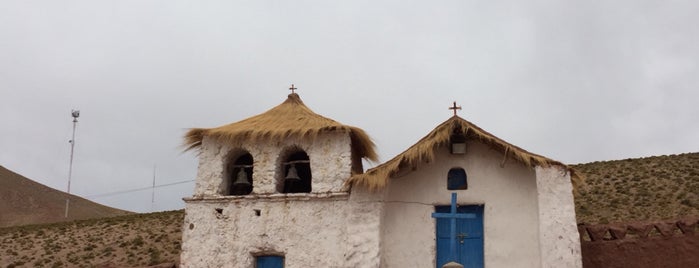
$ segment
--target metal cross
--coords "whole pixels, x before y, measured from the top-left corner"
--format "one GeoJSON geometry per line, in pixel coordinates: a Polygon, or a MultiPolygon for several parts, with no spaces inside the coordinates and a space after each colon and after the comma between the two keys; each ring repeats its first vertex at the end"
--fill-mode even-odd
{"type": "Polygon", "coordinates": [[[290,88],[288,89],[292,91],[292,94],[296,92],[294,91],[298,88],[294,87],[294,84],[292,84],[290,88]]]}
{"type": "Polygon", "coordinates": [[[462,108],[461,106],[457,106],[455,101],[454,101],[452,106],[447,109],[452,110],[453,110],[455,117],[457,114],[457,110],[461,110],[462,108]]]}
{"type": "Polygon", "coordinates": [[[456,262],[456,240],[457,236],[456,231],[456,219],[472,219],[476,218],[476,215],[472,213],[457,213],[457,206],[456,202],[457,198],[457,194],[452,192],[451,199],[451,205],[449,213],[432,213],[432,218],[445,218],[450,219],[450,223],[451,227],[450,232],[450,261],[456,262]]]}

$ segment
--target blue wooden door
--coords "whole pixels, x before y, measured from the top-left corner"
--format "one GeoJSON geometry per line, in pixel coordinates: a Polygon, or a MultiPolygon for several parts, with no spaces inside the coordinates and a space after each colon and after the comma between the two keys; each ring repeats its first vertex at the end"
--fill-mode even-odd
{"type": "MultiPolygon", "coordinates": [[[[457,251],[456,261],[461,264],[466,268],[480,268],[484,267],[483,232],[483,205],[477,205],[473,206],[459,206],[456,213],[471,213],[477,216],[472,219],[456,219],[456,239],[457,251]]],[[[436,263],[438,268],[452,260],[450,260],[450,219],[436,218],[437,252],[436,263]]],[[[443,213],[447,213],[451,210],[449,206],[437,206],[434,212],[443,213]]]]}
{"type": "Polygon", "coordinates": [[[256,259],[256,268],[283,268],[284,266],[284,258],[281,256],[258,256],[256,259]]]}

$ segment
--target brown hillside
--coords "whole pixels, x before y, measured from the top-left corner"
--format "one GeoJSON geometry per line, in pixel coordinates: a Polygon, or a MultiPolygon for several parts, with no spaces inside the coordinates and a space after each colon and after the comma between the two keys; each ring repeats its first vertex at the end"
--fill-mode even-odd
{"type": "Polygon", "coordinates": [[[654,219],[665,219],[688,215],[699,215],[699,153],[684,154],[598,162],[575,165],[571,166],[584,177],[585,184],[578,186],[575,198],[577,219],[579,223],[602,223],[654,219]]]}
{"type": "Polygon", "coordinates": [[[171,267],[179,261],[181,232],[184,214],[183,210],[145,214],[134,214],[116,217],[39,225],[34,225],[0,228],[0,267],[142,267],[156,265],[160,267],[171,267]]]}
{"type": "Polygon", "coordinates": [[[108,217],[128,214],[129,212],[101,205],[85,199],[56,190],[26,178],[5,168],[0,165],[0,227],[14,226],[19,225],[48,223],[55,222],[108,217]],[[68,195],[70,198],[70,206],[69,217],[65,219],[65,200],[68,195]]]}

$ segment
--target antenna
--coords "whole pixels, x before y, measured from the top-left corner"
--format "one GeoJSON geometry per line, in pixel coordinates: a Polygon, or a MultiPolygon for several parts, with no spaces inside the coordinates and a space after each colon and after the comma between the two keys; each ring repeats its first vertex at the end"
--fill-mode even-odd
{"type": "Polygon", "coordinates": [[[69,142],[71,145],[71,149],[69,167],[68,180],[67,191],[68,195],[66,197],[65,214],[65,218],[68,218],[69,209],[70,201],[70,191],[72,172],[72,168],[74,152],[75,142],[75,133],[78,120],[77,120],[80,114],[80,110],[71,110],[71,114],[73,118],[73,125],[72,138],[69,142]]]}

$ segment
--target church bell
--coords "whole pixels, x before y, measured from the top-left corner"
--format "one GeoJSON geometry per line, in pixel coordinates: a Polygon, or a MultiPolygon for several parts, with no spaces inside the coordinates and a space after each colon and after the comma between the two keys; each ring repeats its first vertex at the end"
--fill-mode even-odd
{"type": "Polygon", "coordinates": [[[294,164],[291,164],[291,165],[287,173],[287,175],[285,178],[286,181],[296,181],[300,180],[300,178],[297,173],[297,171],[294,164]]]}
{"type": "Polygon", "coordinates": [[[249,181],[248,182],[247,174],[244,169],[245,168],[240,168],[240,169],[237,175],[237,179],[235,181],[233,185],[234,187],[243,186],[249,186],[251,185],[249,181]]]}

